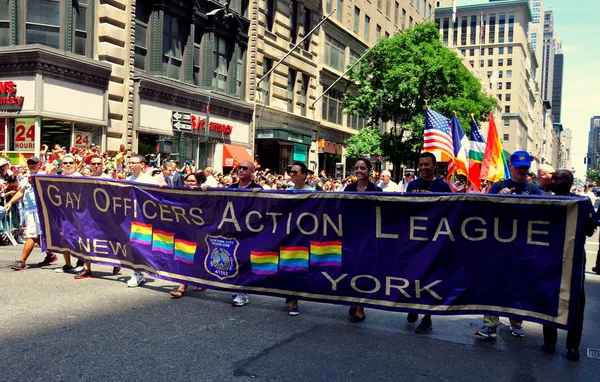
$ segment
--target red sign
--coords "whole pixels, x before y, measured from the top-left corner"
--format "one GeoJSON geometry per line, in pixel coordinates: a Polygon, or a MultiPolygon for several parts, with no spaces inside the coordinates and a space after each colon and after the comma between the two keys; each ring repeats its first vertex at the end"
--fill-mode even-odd
{"type": "Polygon", "coordinates": [[[23,96],[16,96],[16,86],[13,81],[8,81],[4,82],[0,82],[0,105],[13,105],[18,108],[21,108],[23,104],[24,98],[23,96]]]}
{"type": "MultiPolygon", "coordinates": [[[[209,122],[209,130],[220,132],[228,135],[232,134],[233,126],[216,122],[209,122]]],[[[204,130],[206,126],[206,119],[201,119],[193,115],[191,117],[191,125],[192,131],[197,130],[204,130]]]]}
{"type": "Polygon", "coordinates": [[[20,118],[15,120],[14,143],[14,149],[18,151],[33,151],[35,148],[35,118],[20,118]]]}

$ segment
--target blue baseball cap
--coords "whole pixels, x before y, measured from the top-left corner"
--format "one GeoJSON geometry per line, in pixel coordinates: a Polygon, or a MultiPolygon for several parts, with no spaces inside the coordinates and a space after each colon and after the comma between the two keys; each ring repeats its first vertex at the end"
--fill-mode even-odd
{"type": "Polygon", "coordinates": [[[524,151],[515,151],[510,157],[510,161],[514,168],[526,167],[529,168],[531,165],[531,158],[528,152],[524,151]]]}

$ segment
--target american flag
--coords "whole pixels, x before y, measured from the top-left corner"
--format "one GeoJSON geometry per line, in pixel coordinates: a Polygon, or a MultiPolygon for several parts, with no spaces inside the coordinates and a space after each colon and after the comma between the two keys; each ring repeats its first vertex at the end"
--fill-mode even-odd
{"type": "Polygon", "coordinates": [[[439,150],[445,153],[452,158],[454,157],[454,150],[451,130],[450,127],[450,120],[442,115],[428,108],[427,107],[425,114],[425,122],[424,139],[423,152],[439,150]]]}
{"type": "Polygon", "coordinates": [[[481,36],[480,36],[482,40],[484,39],[485,31],[485,17],[482,13],[481,15],[481,36]]]}

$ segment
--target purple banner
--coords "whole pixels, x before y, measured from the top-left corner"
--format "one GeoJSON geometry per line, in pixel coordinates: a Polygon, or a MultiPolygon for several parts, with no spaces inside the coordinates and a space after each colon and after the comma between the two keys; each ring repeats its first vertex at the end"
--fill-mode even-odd
{"type": "Polygon", "coordinates": [[[120,181],[39,175],[34,177],[42,231],[43,250],[67,253],[88,261],[143,271],[160,278],[210,288],[282,296],[341,304],[357,304],[381,309],[438,314],[460,314],[489,313],[522,318],[559,327],[567,327],[574,311],[582,284],[585,235],[589,206],[584,198],[533,197],[462,194],[302,193],[216,189],[207,191],[165,188],[120,181]]]}

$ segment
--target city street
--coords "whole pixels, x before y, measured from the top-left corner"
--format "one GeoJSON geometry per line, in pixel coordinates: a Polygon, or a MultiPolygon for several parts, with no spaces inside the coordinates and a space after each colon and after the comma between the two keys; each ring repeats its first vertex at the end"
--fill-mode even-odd
{"type": "Polygon", "coordinates": [[[347,321],[347,307],[300,301],[300,316],[290,317],[283,299],[263,296],[250,296],[250,305],[232,308],[230,293],[210,290],[195,293],[191,288],[182,300],[170,300],[168,292],[177,286],[173,283],[150,278],[142,288],[128,288],[124,282],[132,272],[124,269],[122,276],[113,276],[109,267],[94,266],[94,279],[74,280],[72,274],[58,274],[54,272],[63,262],[44,269],[36,266],[44,258],[37,248],[29,259],[30,268],[19,273],[9,267],[20,256],[22,245],[0,247],[0,273],[2,288],[0,292],[0,352],[2,381],[212,381],[239,380],[272,381],[387,381],[408,380],[438,381],[449,380],[472,381],[597,381],[600,374],[600,359],[588,358],[587,348],[600,349],[600,276],[590,273],[598,248],[598,232],[587,243],[586,316],[580,362],[572,362],[565,359],[565,332],[560,330],[556,355],[541,353],[542,330],[539,324],[525,323],[526,338],[512,338],[505,317],[496,340],[477,340],[473,334],[481,325],[481,316],[433,317],[433,331],[425,335],[414,334],[415,324],[406,324],[406,314],[367,309],[367,320],[358,324],[347,321]]]}

